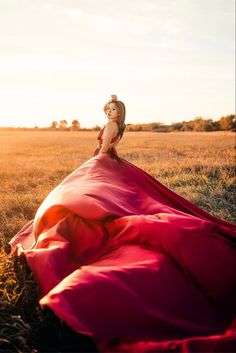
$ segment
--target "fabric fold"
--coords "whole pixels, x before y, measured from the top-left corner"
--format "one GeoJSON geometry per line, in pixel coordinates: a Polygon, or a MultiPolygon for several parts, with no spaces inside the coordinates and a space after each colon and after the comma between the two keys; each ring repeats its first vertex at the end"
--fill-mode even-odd
{"type": "MultiPolygon", "coordinates": [[[[179,351],[193,352],[196,347],[213,347],[215,340],[213,335],[219,335],[222,345],[227,341],[224,335],[236,313],[236,225],[213,216],[169,189],[144,171],[117,155],[112,159],[109,153],[95,155],[75,170],[50,192],[37,210],[34,220],[30,220],[10,241],[11,253],[17,256],[25,256],[39,287],[39,302],[42,308],[49,307],[76,332],[91,335],[102,351],[118,352],[120,348],[125,352],[148,352],[154,347],[157,352],[171,347],[179,351]]],[[[230,337],[236,332],[233,326],[230,337]]]]}

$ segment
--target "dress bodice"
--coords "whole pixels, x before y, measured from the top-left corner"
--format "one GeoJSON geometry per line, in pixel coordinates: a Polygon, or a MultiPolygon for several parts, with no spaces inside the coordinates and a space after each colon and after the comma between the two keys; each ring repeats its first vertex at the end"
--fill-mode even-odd
{"type": "Polygon", "coordinates": [[[119,130],[119,128],[117,122],[113,121],[115,122],[110,122],[101,129],[97,137],[98,143],[98,149],[101,150],[102,153],[106,153],[109,150],[116,147],[121,137],[119,130]]]}

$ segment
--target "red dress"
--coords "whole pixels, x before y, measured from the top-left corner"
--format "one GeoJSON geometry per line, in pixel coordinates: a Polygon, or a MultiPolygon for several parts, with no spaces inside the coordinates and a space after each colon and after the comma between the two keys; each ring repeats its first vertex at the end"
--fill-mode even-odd
{"type": "MultiPolygon", "coordinates": [[[[35,218],[27,223],[10,242],[12,254],[19,256],[25,256],[39,287],[39,302],[42,307],[49,307],[74,330],[92,337],[102,352],[232,352],[236,345],[236,325],[231,323],[236,314],[236,225],[215,217],[169,189],[144,171],[126,160],[119,157],[115,149],[110,150],[108,154],[98,154],[99,147],[92,157],[69,175],[49,193],[38,209],[35,218]]],[[[97,138],[101,141],[101,130],[97,138]]]]}

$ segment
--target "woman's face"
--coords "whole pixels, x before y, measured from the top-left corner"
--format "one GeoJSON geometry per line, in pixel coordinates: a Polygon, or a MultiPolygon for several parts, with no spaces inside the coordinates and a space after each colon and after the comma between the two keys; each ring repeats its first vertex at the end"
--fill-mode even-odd
{"type": "Polygon", "coordinates": [[[106,109],[106,114],[109,119],[117,119],[119,114],[118,110],[115,104],[116,103],[110,103],[107,110],[106,109]]]}

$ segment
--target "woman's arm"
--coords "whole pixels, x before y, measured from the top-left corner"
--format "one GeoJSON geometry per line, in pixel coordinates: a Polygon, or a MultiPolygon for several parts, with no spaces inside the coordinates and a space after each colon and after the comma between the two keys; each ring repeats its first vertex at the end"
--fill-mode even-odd
{"type": "Polygon", "coordinates": [[[100,148],[100,153],[107,153],[109,146],[113,137],[117,134],[118,130],[117,123],[114,121],[109,121],[104,130],[103,136],[102,137],[103,141],[101,149],[100,148]]]}

